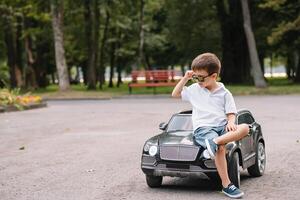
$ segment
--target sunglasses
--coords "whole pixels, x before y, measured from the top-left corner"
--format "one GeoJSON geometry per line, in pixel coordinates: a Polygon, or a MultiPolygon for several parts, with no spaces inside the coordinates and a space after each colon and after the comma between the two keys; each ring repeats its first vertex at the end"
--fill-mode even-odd
{"type": "Polygon", "coordinates": [[[192,77],[193,81],[198,82],[204,82],[206,78],[212,75],[213,73],[214,75],[214,72],[206,76],[199,76],[194,74],[192,77]]]}

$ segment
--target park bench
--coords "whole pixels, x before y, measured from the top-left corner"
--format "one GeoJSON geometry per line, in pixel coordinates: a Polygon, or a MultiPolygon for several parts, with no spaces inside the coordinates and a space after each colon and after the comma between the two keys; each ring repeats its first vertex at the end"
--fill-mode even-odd
{"type": "Polygon", "coordinates": [[[132,92],[132,88],[143,87],[148,87],[153,88],[153,93],[156,94],[156,88],[158,87],[162,87],[175,86],[177,83],[174,78],[175,74],[175,70],[142,70],[144,71],[138,70],[133,70],[131,73],[132,83],[131,81],[128,85],[130,95],[132,92]],[[145,81],[138,81],[139,76],[140,77],[145,79],[145,81]]]}

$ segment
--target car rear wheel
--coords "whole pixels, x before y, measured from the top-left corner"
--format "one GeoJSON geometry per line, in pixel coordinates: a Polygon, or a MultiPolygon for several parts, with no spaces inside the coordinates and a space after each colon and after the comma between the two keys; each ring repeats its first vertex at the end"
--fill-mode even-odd
{"type": "Polygon", "coordinates": [[[229,177],[231,181],[236,187],[240,188],[240,178],[239,161],[239,157],[238,152],[234,152],[229,162],[228,171],[229,177]]]}
{"type": "Polygon", "coordinates": [[[163,177],[162,176],[158,176],[146,175],[146,181],[148,186],[152,188],[160,187],[161,186],[163,177]]]}
{"type": "Polygon", "coordinates": [[[256,153],[255,164],[247,169],[249,174],[254,177],[258,177],[263,175],[265,170],[266,162],[266,158],[265,147],[263,143],[261,142],[259,142],[256,148],[256,153]]]}

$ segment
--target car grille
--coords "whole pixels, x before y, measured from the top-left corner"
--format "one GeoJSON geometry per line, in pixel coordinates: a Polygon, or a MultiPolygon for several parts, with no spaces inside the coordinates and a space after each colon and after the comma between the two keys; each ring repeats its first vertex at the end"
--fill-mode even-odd
{"type": "Polygon", "coordinates": [[[196,158],[199,151],[199,147],[194,146],[180,145],[161,145],[160,148],[160,155],[161,159],[165,160],[180,161],[194,161],[196,158]]]}

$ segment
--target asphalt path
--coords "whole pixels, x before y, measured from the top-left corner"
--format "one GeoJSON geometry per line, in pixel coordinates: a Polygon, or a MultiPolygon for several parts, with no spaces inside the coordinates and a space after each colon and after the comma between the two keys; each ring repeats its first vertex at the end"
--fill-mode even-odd
{"type": "MultiPolygon", "coordinates": [[[[160,132],[158,128],[159,123],[167,121],[173,113],[190,108],[189,104],[176,99],[148,97],[150,98],[132,98],[91,101],[49,101],[47,108],[0,114],[0,200],[7,200],[59,200],[96,199],[105,200],[136,199],[190,200],[197,199],[228,199],[214,187],[213,183],[205,179],[179,178],[164,177],[162,188],[155,189],[147,188],[145,177],[140,168],[141,154],[144,142],[150,137],[160,132]]],[[[239,96],[235,98],[238,109],[245,108],[250,110],[261,125],[266,142],[267,164],[264,176],[257,178],[251,178],[246,171],[242,172],[241,188],[245,193],[244,199],[300,199],[300,96],[239,96]]]]}

